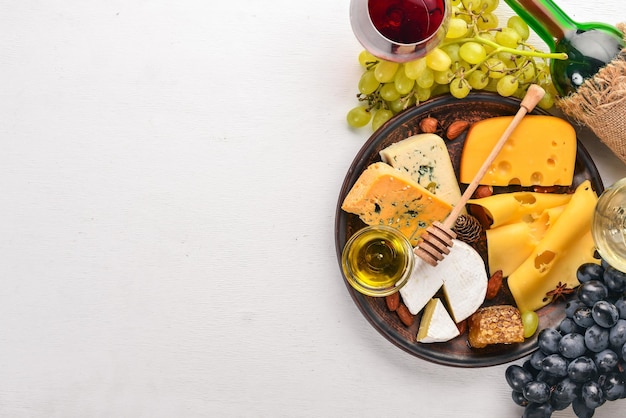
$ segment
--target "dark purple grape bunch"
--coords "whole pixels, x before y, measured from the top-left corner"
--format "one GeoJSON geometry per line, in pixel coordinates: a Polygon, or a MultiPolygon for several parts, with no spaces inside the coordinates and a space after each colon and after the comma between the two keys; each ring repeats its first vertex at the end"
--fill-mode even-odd
{"type": "Polygon", "coordinates": [[[511,365],[506,369],[505,378],[511,388],[513,401],[524,408],[522,418],[539,418],[550,417],[554,411],[564,410],[570,406],[578,418],[591,418],[596,409],[608,401],[615,401],[626,397],[626,274],[610,266],[603,261],[601,264],[587,263],[580,266],[577,271],[577,277],[580,284],[576,293],[565,305],[565,317],[557,328],[545,328],[538,333],[538,349],[521,365],[511,365]]]}

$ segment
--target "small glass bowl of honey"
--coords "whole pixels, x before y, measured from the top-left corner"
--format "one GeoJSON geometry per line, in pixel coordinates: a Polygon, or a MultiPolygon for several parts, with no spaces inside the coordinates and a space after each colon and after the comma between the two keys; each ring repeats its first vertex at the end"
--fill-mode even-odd
{"type": "Polygon", "coordinates": [[[399,230],[385,226],[368,226],[354,233],[347,242],[342,251],[342,267],[345,278],[352,287],[361,293],[368,296],[381,297],[387,296],[396,292],[407,282],[413,268],[414,258],[413,248],[410,242],[399,230]]]}

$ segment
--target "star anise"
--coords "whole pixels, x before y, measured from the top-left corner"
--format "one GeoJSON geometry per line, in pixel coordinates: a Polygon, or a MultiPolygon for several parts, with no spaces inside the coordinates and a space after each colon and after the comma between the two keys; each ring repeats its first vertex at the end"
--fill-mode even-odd
{"type": "Polygon", "coordinates": [[[559,281],[555,289],[550,291],[546,293],[546,297],[551,298],[551,302],[556,302],[559,298],[565,300],[566,295],[573,293],[575,290],[575,288],[568,288],[567,283],[563,283],[559,281]]]}

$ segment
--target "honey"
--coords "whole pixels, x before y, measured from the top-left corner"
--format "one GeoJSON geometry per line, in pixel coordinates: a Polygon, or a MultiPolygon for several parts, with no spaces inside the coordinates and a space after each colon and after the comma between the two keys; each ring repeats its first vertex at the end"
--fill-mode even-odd
{"type": "Polygon", "coordinates": [[[370,226],[359,231],[350,238],[343,250],[342,263],[344,274],[349,283],[358,291],[369,296],[386,296],[399,290],[409,277],[413,264],[414,256],[412,247],[408,240],[396,229],[382,226],[370,226]]]}

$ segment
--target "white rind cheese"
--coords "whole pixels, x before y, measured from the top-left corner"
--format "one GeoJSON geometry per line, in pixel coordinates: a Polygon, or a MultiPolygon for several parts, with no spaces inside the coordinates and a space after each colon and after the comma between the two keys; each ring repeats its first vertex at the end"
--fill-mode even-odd
{"type": "Polygon", "coordinates": [[[413,315],[417,315],[438,291],[443,286],[442,272],[425,262],[419,257],[414,255],[415,258],[414,265],[411,275],[407,282],[400,290],[403,301],[409,310],[413,315]]]}
{"type": "Polygon", "coordinates": [[[393,144],[384,149],[379,153],[383,161],[400,171],[409,174],[414,181],[430,191],[442,200],[454,206],[461,197],[460,190],[447,148],[442,138],[435,134],[418,134],[393,144]]]}
{"type": "Polygon", "coordinates": [[[424,310],[417,336],[417,341],[423,343],[427,343],[446,342],[460,335],[458,328],[448,313],[440,299],[431,299],[424,310]]]}
{"type": "Polygon", "coordinates": [[[488,279],[484,263],[480,255],[467,243],[457,240],[453,240],[453,245],[449,254],[436,266],[431,266],[415,255],[415,264],[408,281],[400,290],[403,301],[412,314],[417,315],[435,295],[442,286],[453,319],[457,323],[465,319],[475,312],[483,303],[486,293],[488,279]]]}
{"type": "Polygon", "coordinates": [[[454,244],[451,249],[450,253],[439,263],[439,267],[445,264],[447,272],[443,276],[445,296],[451,311],[451,315],[457,323],[462,321],[474,313],[481,305],[484,301],[486,295],[488,279],[483,259],[477,251],[467,243],[458,240],[454,240],[454,244]]]}

